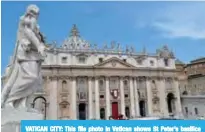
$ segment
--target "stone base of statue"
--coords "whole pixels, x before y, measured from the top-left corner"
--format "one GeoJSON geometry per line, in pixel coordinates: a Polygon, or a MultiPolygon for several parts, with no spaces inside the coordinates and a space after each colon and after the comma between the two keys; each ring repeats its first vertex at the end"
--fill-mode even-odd
{"type": "Polygon", "coordinates": [[[3,108],[1,111],[1,116],[2,114],[1,121],[1,132],[21,132],[20,127],[21,120],[42,120],[44,119],[44,115],[31,109],[30,110],[22,109],[7,108],[3,108]]]}

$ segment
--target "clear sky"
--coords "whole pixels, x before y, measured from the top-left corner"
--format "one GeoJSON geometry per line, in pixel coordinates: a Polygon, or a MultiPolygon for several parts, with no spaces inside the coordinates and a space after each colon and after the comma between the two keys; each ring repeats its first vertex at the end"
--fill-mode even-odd
{"type": "Polygon", "coordinates": [[[46,36],[48,42],[56,41],[58,45],[61,45],[62,43],[69,35],[70,30],[73,24],[77,24],[80,34],[83,38],[91,43],[97,43],[99,46],[105,43],[109,43],[114,40],[120,43],[125,47],[127,45],[131,45],[135,47],[136,51],[141,51],[144,46],[146,47],[147,51],[152,53],[156,51],[156,49],[161,47],[162,45],[167,44],[170,49],[172,49],[176,57],[186,63],[194,59],[205,56],[205,2],[2,2],[2,45],[2,59],[1,63],[2,73],[3,74],[6,66],[9,62],[9,58],[13,53],[15,43],[18,24],[20,16],[24,14],[26,7],[30,4],[36,4],[40,9],[39,23],[41,30],[46,36]]]}

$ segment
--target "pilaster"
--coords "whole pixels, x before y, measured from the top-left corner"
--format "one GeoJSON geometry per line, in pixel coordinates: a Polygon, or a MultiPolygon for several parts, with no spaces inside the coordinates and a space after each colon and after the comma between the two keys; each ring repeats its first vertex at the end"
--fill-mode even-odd
{"type": "Polygon", "coordinates": [[[110,113],[111,108],[110,101],[110,92],[109,83],[109,79],[110,78],[106,77],[106,90],[105,88],[106,94],[106,119],[109,119],[109,116],[111,116],[111,111],[110,113]]]}

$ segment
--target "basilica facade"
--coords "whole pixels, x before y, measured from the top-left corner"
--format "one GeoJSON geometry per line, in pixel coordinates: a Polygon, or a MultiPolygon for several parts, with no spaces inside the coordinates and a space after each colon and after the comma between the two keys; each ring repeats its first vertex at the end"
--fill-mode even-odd
{"type": "MultiPolygon", "coordinates": [[[[83,120],[87,119],[107,119],[111,116],[116,119],[120,113],[129,118],[153,116],[171,116],[169,115],[180,116],[182,113],[182,108],[180,98],[179,84],[177,71],[175,65],[175,58],[173,53],[166,45],[156,50],[156,53],[150,54],[144,49],[140,52],[136,52],[134,48],[130,47],[123,49],[119,43],[113,42],[108,45],[106,44],[100,49],[97,44],[91,45],[80,36],[76,25],[74,25],[71,30],[70,36],[65,40],[63,44],[59,47],[51,45],[52,48],[47,52],[47,56],[42,66],[43,82],[43,92],[41,89],[31,98],[29,104],[45,113],[45,119],[79,119],[83,120]]],[[[6,81],[6,73],[5,76],[3,81],[6,81]]],[[[6,70],[9,71],[9,65],[6,70]]]]}

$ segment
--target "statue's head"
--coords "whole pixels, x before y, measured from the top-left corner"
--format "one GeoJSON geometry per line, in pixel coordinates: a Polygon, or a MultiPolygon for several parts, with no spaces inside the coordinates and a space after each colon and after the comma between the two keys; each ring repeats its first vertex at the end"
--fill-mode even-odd
{"type": "Polygon", "coordinates": [[[26,14],[29,15],[30,15],[36,18],[38,18],[38,17],[40,10],[36,5],[30,5],[27,7],[26,14]]]}

